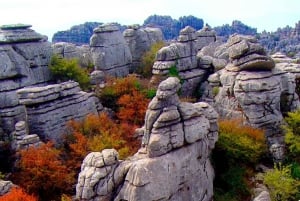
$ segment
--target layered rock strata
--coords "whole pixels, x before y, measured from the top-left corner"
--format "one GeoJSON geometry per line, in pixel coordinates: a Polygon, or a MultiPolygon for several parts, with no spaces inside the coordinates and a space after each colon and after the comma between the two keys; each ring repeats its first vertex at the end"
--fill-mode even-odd
{"type": "Polygon", "coordinates": [[[17,92],[20,104],[25,106],[30,133],[37,133],[44,140],[52,140],[58,142],[61,138],[67,122],[72,119],[77,120],[81,119],[88,114],[91,113],[97,114],[98,111],[102,110],[102,105],[93,93],[82,92],[77,82],[70,81],[59,84],[49,85],[42,87],[29,87],[17,90],[17,92]]]}
{"type": "Polygon", "coordinates": [[[36,147],[41,145],[42,143],[40,140],[39,136],[36,134],[29,134],[28,127],[24,121],[18,121],[15,126],[15,130],[12,134],[12,146],[11,146],[13,150],[18,151],[22,149],[25,149],[31,146],[35,146],[36,147]]]}
{"type": "Polygon", "coordinates": [[[262,46],[258,44],[255,38],[250,36],[236,35],[232,35],[229,39],[226,45],[228,47],[229,63],[222,69],[211,75],[208,79],[211,91],[209,96],[215,101],[214,105],[221,117],[228,118],[243,118],[245,122],[255,127],[266,129],[266,135],[270,144],[278,143],[282,143],[282,138],[277,138],[281,134],[279,129],[283,118],[282,114],[283,110],[288,111],[292,111],[299,107],[299,100],[298,96],[295,92],[295,76],[276,67],[274,62],[271,58],[267,56],[262,46]]]}
{"type": "Polygon", "coordinates": [[[10,25],[0,27],[0,117],[4,132],[8,134],[14,131],[14,127],[17,122],[26,119],[25,107],[19,103],[16,91],[24,87],[36,85],[45,85],[50,79],[50,73],[48,67],[48,65],[51,53],[51,44],[48,42],[46,37],[41,35],[30,29],[30,25],[10,25]]]}
{"type": "Polygon", "coordinates": [[[156,96],[149,105],[145,119],[145,125],[139,130],[144,134],[143,145],[139,152],[129,159],[124,161],[118,160],[118,154],[114,149],[90,153],[83,161],[76,188],[76,197],[81,200],[96,200],[100,201],[109,200],[122,201],[120,200],[143,201],[166,200],[186,200],[193,201],[197,200],[206,201],[212,200],[213,192],[213,181],[214,173],[209,158],[210,153],[213,148],[218,136],[217,114],[211,106],[203,102],[193,104],[180,102],[178,98],[177,91],[180,87],[179,79],[172,77],[162,82],[159,86],[156,96]]]}
{"type": "Polygon", "coordinates": [[[123,33],[123,35],[130,49],[132,57],[132,65],[130,69],[131,73],[136,71],[138,67],[142,68],[141,64],[141,60],[143,55],[146,51],[150,50],[151,46],[155,43],[163,41],[163,35],[161,29],[157,28],[149,27],[141,27],[138,25],[132,25],[134,26],[129,26],[123,33]]]}
{"type": "Polygon", "coordinates": [[[52,44],[53,52],[53,53],[61,56],[68,59],[74,58],[78,59],[79,63],[82,67],[88,67],[93,66],[93,62],[91,53],[90,48],[88,45],[76,46],[75,44],[63,42],[58,42],[60,43],[56,43],[52,44]]]}
{"type": "Polygon", "coordinates": [[[170,45],[159,50],[156,57],[156,61],[153,66],[152,72],[154,77],[158,75],[163,76],[168,76],[171,68],[174,72],[174,68],[175,69],[182,81],[182,91],[181,89],[182,96],[192,96],[196,91],[202,81],[206,79],[211,70],[204,66],[200,66],[197,60],[197,53],[203,46],[207,45],[215,39],[213,36],[214,32],[206,28],[197,32],[191,27],[188,26],[180,31],[180,35],[175,43],[171,43],[170,45]]]}
{"type": "Polygon", "coordinates": [[[100,70],[105,72],[105,74],[118,77],[126,76],[129,72],[130,67],[132,62],[132,56],[129,48],[124,38],[117,25],[113,24],[105,24],[98,27],[94,29],[94,33],[90,39],[90,43],[91,51],[93,62],[95,66],[95,70],[100,70]]]}

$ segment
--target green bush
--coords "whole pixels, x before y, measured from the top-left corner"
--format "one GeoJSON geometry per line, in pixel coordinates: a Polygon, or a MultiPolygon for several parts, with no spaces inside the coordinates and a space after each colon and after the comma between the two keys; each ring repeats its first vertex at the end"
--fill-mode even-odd
{"type": "Polygon", "coordinates": [[[265,173],[264,176],[263,180],[265,185],[269,188],[272,201],[291,201],[300,199],[299,193],[300,189],[300,181],[293,178],[291,174],[291,166],[282,166],[280,163],[279,165],[275,165],[273,169],[265,173]]]}
{"type": "Polygon", "coordinates": [[[78,61],[79,60],[73,59],[67,59],[61,58],[57,55],[53,55],[51,58],[50,64],[49,66],[52,74],[55,79],[59,81],[64,81],[73,80],[79,83],[80,87],[83,89],[88,89],[90,83],[90,79],[88,73],[79,66],[78,61]]]}
{"type": "Polygon", "coordinates": [[[241,120],[235,119],[230,120],[223,120],[219,121],[219,138],[216,144],[216,149],[224,150],[229,160],[242,162],[246,164],[254,164],[267,152],[267,148],[265,143],[264,130],[258,129],[242,124],[241,120]]]}
{"type": "Polygon", "coordinates": [[[141,66],[138,70],[137,72],[146,78],[150,78],[152,75],[152,68],[155,61],[156,55],[156,54],[161,48],[165,46],[165,43],[162,41],[155,43],[151,46],[150,50],[144,53],[141,60],[141,66]]]}
{"type": "Polygon", "coordinates": [[[288,148],[288,157],[293,160],[298,162],[299,164],[300,160],[300,110],[298,110],[294,112],[289,112],[287,117],[285,118],[286,124],[287,125],[283,126],[284,129],[286,133],[285,134],[285,142],[288,148]]]}

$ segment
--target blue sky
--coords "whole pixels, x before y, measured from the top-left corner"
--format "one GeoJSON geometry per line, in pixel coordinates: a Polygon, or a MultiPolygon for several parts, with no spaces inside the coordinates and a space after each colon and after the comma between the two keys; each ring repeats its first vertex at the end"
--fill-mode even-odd
{"type": "Polygon", "coordinates": [[[80,24],[87,21],[108,22],[118,22],[122,24],[142,24],[144,20],[150,15],[154,14],[163,15],[169,15],[174,18],[186,15],[193,15],[203,19],[205,23],[215,26],[226,24],[230,24],[235,19],[239,20],[248,25],[258,28],[258,31],[266,30],[269,31],[274,31],[279,27],[283,27],[287,25],[294,27],[296,22],[300,21],[300,0],[183,0],[89,0],[4,0],[0,0],[0,25],[15,23],[24,23],[33,25],[33,29],[42,34],[47,35],[51,38],[56,31],[69,29],[73,25],[80,24]]]}

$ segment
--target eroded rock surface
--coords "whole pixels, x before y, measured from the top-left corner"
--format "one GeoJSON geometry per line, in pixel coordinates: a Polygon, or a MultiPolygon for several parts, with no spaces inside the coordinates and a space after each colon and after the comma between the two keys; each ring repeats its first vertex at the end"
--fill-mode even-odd
{"type": "Polygon", "coordinates": [[[214,32],[204,26],[203,30],[197,31],[191,27],[188,26],[180,31],[180,35],[175,43],[171,43],[170,45],[159,50],[156,57],[156,61],[153,66],[152,72],[154,76],[160,75],[161,76],[168,76],[170,69],[174,68],[178,72],[178,76],[182,79],[182,91],[181,89],[182,96],[191,96],[195,93],[199,86],[202,81],[207,77],[211,70],[211,69],[199,65],[199,63],[197,60],[197,52],[203,47],[211,42],[215,41],[214,32]]]}
{"type": "Polygon", "coordinates": [[[134,26],[129,26],[123,33],[123,35],[130,49],[132,57],[132,65],[130,69],[130,72],[135,72],[139,66],[140,68],[141,66],[141,59],[144,53],[150,49],[153,44],[158,42],[163,41],[163,35],[161,29],[152,27],[141,27],[138,25],[132,25],[134,26]]]}
{"type": "Polygon", "coordinates": [[[59,142],[67,122],[72,119],[77,120],[81,119],[88,114],[91,113],[97,114],[103,108],[101,104],[94,94],[81,91],[81,90],[77,82],[69,81],[59,84],[48,85],[43,87],[29,87],[17,90],[17,92],[20,104],[24,105],[27,113],[27,121],[29,126],[30,132],[39,134],[42,139],[52,140],[59,142]]]}
{"type": "Polygon", "coordinates": [[[31,27],[30,26],[15,25],[17,26],[5,26],[0,28],[0,84],[0,118],[2,122],[2,127],[5,133],[7,134],[12,132],[16,123],[26,119],[25,107],[19,103],[16,91],[24,87],[38,85],[45,85],[50,79],[50,72],[48,68],[51,52],[51,44],[46,40],[45,36],[43,36],[28,28],[31,27]]]}
{"type": "Polygon", "coordinates": [[[124,38],[117,25],[113,24],[105,24],[98,27],[94,29],[94,33],[90,39],[90,43],[91,51],[93,62],[95,66],[95,70],[99,70],[103,71],[108,75],[120,77],[125,76],[129,73],[129,69],[131,65],[132,61],[132,56],[129,48],[124,38]]]}
{"type": "MultiPolygon", "coordinates": [[[[265,129],[269,144],[282,143],[281,133],[279,129],[283,118],[282,113],[295,110],[299,107],[299,98],[295,90],[295,74],[287,72],[287,68],[281,66],[282,64],[276,66],[273,60],[267,56],[262,46],[258,44],[255,38],[250,36],[232,35],[228,40],[226,44],[228,48],[229,63],[224,68],[209,76],[208,78],[210,91],[209,96],[215,101],[214,105],[221,117],[228,118],[242,118],[247,123],[252,126],[265,129]]],[[[297,71],[293,67],[293,72],[297,71]]]]}
{"type": "Polygon", "coordinates": [[[203,102],[193,104],[180,102],[178,98],[177,91],[180,87],[179,79],[172,77],[162,82],[159,86],[156,96],[149,105],[145,119],[145,125],[139,130],[144,133],[143,145],[139,152],[132,157],[124,161],[118,160],[118,153],[114,150],[103,150],[101,153],[97,152],[91,153],[84,159],[79,176],[76,191],[76,197],[81,200],[95,200],[99,201],[112,200],[119,201],[123,200],[138,201],[172,200],[173,201],[184,200],[194,201],[199,200],[204,201],[208,201],[212,200],[213,192],[213,181],[214,173],[209,159],[209,155],[218,137],[217,114],[211,106],[203,102]]]}

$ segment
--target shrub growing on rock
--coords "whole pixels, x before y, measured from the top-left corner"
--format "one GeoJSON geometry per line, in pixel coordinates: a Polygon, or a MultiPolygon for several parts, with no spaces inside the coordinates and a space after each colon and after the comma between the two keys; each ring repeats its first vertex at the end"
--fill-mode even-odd
{"type": "Polygon", "coordinates": [[[79,83],[80,87],[83,89],[88,89],[90,83],[90,79],[88,73],[83,69],[82,69],[78,63],[78,60],[74,59],[68,59],[62,58],[54,54],[51,58],[50,64],[49,66],[52,74],[55,79],[59,81],[64,81],[73,80],[79,83]]]}
{"type": "Polygon", "coordinates": [[[270,170],[264,174],[264,178],[263,179],[264,183],[268,188],[270,190],[270,194],[273,201],[283,201],[296,200],[300,199],[300,193],[299,195],[300,187],[300,181],[298,180],[293,178],[291,174],[291,167],[289,166],[283,166],[280,164],[274,166],[274,169],[270,170]]]}
{"type": "Polygon", "coordinates": [[[29,192],[39,196],[40,200],[47,200],[54,199],[60,196],[61,193],[70,191],[74,182],[73,174],[72,167],[67,167],[64,163],[60,157],[60,151],[53,147],[53,143],[48,142],[47,144],[44,144],[39,147],[30,147],[27,149],[20,151],[20,159],[18,167],[20,169],[14,176],[15,182],[24,188],[29,192]]]}
{"type": "Polygon", "coordinates": [[[264,131],[260,129],[257,129],[247,125],[243,125],[241,120],[237,119],[233,119],[229,120],[223,120],[219,121],[219,138],[216,144],[218,149],[225,150],[227,155],[230,160],[236,161],[240,161],[244,163],[250,163],[254,164],[266,153],[267,149],[265,141],[264,131]]]}
{"type": "Polygon", "coordinates": [[[144,53],[141,60],[142,60],[141,65],[141,69],[140,67],[137,73],[138,73],[145,77],[146,78],[150,78],[152,75],[152,68],[155,61],[156,55],[156,54],[161,48],[165,46],[164,42],[162,41],[159,42],[155,43],[151,46],[150,50],[144,53]]]}
{"type": "Polygon", "coordinates": [[[289,112],[287,117],[285,118],[286,124],[287,125],[283,126],[284,129],[286,133],[285,136],[285,142],[288,148],[288,155],[290,159],[291,160],[298,161],[296,162],[300,163],[300,110],[298,110],[294,112],[289,112]]]}
{"type": "Polygon", "coordinates": [[[267,150],[265,143],[264,131],[259,129],[253,128],[249,126],[243,125],[241,120],[235,119],[228,120],[219,120],[219,137],[212,155],[216,174],[215,181],[215,201],[250,200],[251,195],[249,178],[253,177],[253,170],[254,166],[265,153],[267,150]]]}

